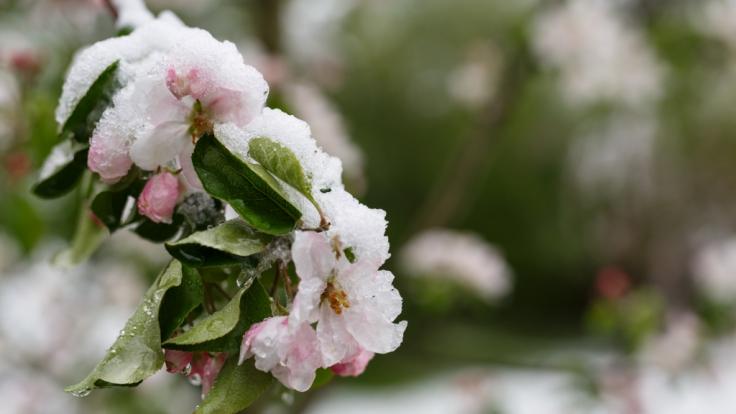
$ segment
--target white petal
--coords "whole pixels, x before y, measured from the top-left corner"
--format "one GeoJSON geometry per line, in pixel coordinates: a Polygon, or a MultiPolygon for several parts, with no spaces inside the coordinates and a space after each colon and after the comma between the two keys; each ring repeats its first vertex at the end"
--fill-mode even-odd
{"type": "Polygon", "coordinates": [[[318,338],[323,361],[323,367],[329,367],[343,360],[346,356],[355,354],[358,349],[358,345],[345,327],[345,320],[341,315],[337,315],[327,304],[323,304],[320,308],[320,317],[317,326],[317,338],[318,338]]]}
{"type": "Polygon", "coordinates": [[[347,272],[341,275],[340,281],[347,292],[351,305],[344,313],[346,328],[359,344],[367,350],[377,353],[385,353],[394,351],[402,343],[406,322],[394,324],[393,320],[401,313],[402,299],[396,289],[392,286],[393,274],[387,271],[379,271],[367,276],[365,272],[371,265],[362,267],[359,261],[351,268],[352,272],[347,272]]]}
{"type": "Polygon", "coordinates": [[[303,323],[312,323],[317,321],[319,305],[321,300],[321,296],[326,287],[326,282],[316,278],[303,280],[299,283],[298,292],[294,299],[290,313],[289,323],[293,327],[303,323]]]}
{"type": "Polygon", "coordinates": [[[325,280],[329,277],[331,272],[336,266],[336,259],[329,242],[323,235],[315,232],[307,231],[297,231],[295,234],[295,240],[292,246],[292,256],[296,269],[297,275],[303,280],[314,278],[325,280]]]}
{"type": "Polygon", "coordinates": [[[167,163],[175,158],[184,149],[190,138],[187,133],[187,125],[181,122],[169,121],[158,125],[147,134],[141,137],[133,143],[130,153],[132,160],[140,167],[146,170],[154,170],[158,167],[167,163]]]}

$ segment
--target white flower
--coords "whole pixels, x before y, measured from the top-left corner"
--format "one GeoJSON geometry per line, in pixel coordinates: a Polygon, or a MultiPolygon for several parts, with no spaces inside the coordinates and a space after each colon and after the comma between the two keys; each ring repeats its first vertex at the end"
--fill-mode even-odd
{"type": "Polygon", "coordinates": [[[692,264],[692,268],[695,278],[695,283],[701,292],[713,300],[726,303],[733,303],[736,299],[736,238],[732,237],[721,241],[715,241],[705,245],[697,252],[692,264]]]}
{"type": "Polygon", "coordinates": [[[323,234],[311,232],[296,232],[292,255],[297,274],[300,278],[299,290],[294,300],[289,319],[291,326],[317,322],[317,334],[322,354],[324,366],[328,367],[353,356],[363,350],[380,354],[394,351],[401,344],[407,321],[392,323],[401,312],[402,298],[392,285],[393,277],[392,272],[378,270],[380,263],[367,258],[359,259],[351,264],[339,250],[341,246],[333,246],[323,234]]]}

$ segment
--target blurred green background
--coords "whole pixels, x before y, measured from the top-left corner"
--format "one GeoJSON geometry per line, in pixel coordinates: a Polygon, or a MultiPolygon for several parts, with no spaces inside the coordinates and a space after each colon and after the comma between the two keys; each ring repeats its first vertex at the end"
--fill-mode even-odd
{"type": "MultiPolygon", "coordinates": [[[[445,412],[692,412],[662,385],[675,377],[697,378],[706,367],[721,373],[736,356],[718,348],[731,337],[736,299],[736,253],[734,207],[736,200],[736,116],[736,1],[724,0],[533,1],[473,0],[158,0],[147,2],[152,11],[171,9],[188,25],[206,28],[217,38],[234,41],[248,62],[262,71],[272,87],[269,103],[308,120],[320,145],[344,161],[347,184],[367,206],[386,209],[393,255],[388,265],[405,300],[403,319],[410,321],[403,345],[396,353],[375,358],[362,378],[336,381],[306,397],[274,393],[275,404],[254,408],[266,412],[334,412],[342,398],[380,412],[406,412],[389,405],[432,400],[418,389],[458,389],[474,403],[453,402],[445,412]],[[407,251],[427,232],[438,230],[457,236],[444,238],[412,257],[407,251]],[[475,278],[505,279],[510,288],[484,298],[475,278]],[[520,404],[515,397],[527,384],[529,397],[558,399],[543,408],[520,404]],[[380,409],[365,402],[376,387],[392,396],[380,409]],[[549,374],[562,377],[563,389],[538,385],[549,374]],[[471,256],[461,242],[469,236],[479,251],[471,256]],[[651,371],[667,379],[646,388],[651,371]],[[495,263],[508,271],[488,271],[495,263]]],[[[7,333],[26,323],[45,323],[30,315],[37,301],[63,315],[74,293],[45,292],[52,298],[33,297],[49,281],[36,273],[99,282],[96,269],[125,268],[141,287],[155,274],[161,258],[132,236],[115,235],[84,269],[57,271],[42,263],[73,236],[77,195],[49,202],[34,198],[28,190],[57,136],[53,113],[66,69],[76,49],[115,34],[114,22],[101,2],[90,0],[5,0],[0,3],[0,275],[0,293],[21,290],[28,300],[1,299],[0,351],[5,355],[36,337],[7,333]]],[[[77,365],[49,373],[47,353],[7,357],[1,364],[18,375],[0,379],[0,395],[17,395],[26,372],[49,374],[48,392],[72,412],[181,412],[169,400],[193,401],[195,391],[179,378],[163,380],[144,391],[104,391],[89,402],[60,395],[62,386],[95,364],[90,355],[78,356],[77,365]]],[[[694,393],[690,400],[729,403],[726,391],[716,397],[694,393]]],[[[58,334],[65,344],[51,347],[73,353],[77,339],[58,334]]],[[[21,400],[19,412],[47,412],[21,400]]],[[[122,316],[136,302],[120,304],[122,316]]]]}

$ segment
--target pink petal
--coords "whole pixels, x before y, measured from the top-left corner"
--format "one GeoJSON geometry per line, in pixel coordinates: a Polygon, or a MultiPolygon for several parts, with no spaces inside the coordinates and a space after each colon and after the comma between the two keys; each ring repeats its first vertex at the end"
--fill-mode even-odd
{"type": "Polygon", "coordinates": [[[170,223],[179,195],[179,182],[176,176],[168,172],[162,172],[149,179],[138,199],[138,211],[145,216],[157,223],[165,222],[170,223]]]}
{"type": "Polygon", "coordinates": [[[202,184],[193,166],[191,158],[194,149],[194,145],[187,145],[179,156],[179,164],[182,170],[182,174],[189,188],[193,190],[203,190],[202,184]]]}
{"type": "Polygon", "coordinates": [[[359,352],[353,356],[344,360],[337,364],[336,364],[329,368],[338,376],[353,376],[353,377],[361,375],[365,370],[368,364],[374,356],[374,352],[367,351],[361,348],[359,352]]]}
{"type": "Polygon", "coordinates": [[[212,387],[227,358],[227,353],[219,353],[213,357],[206,353],[205,354],[205,361],[202,368],[201,378],[202,382],[202,396],[204,397],[212,387]]]}
{"type": "Polygon", "coordinates": [[[244,336],[243,344],[241,348],[241,361],[252,356],[255,358],[255,365],[257,369],[266,372],[271,372],[283,385],[298,391],[305,391],[311,387],[316,375],[316,371],[322,364],[322,360],[315,331],[309,324],[301,324],[292,330],[286,316],[269,318],[252,326],[244,336]]]}
{"type": "Polygon", "coordinates": [[[90,139],[90,146],[87,161],[88,168],[92,171],[98,173],[103,180],[108,183],[113,183],[126,175],[132,165],[132,161],[128,154],[128,147],[125,137],[121,137],[114,131],[103,126],[97,128],[90,139]]]}
{"type": "Polygon", "coordinates": [[[244,360],[245,360],[253,355],[250,350],[254,340],[260,333],[265,327],[266,321],[262,321],[264,322],[257,323],[251,326],[248,331],[244,335],[243,340],[241,346],[239,360],[239,364],[242,364],[244,360]]]}
{"type": "Polygon", "coordinates": [[[171,373],[178,373],[185,372],[188,365],[192,362],[193,354],[190,352],[176,350],[172,350],[166,349],[164,352],[165,358],[165,362],[167,371],[171,373]]]}

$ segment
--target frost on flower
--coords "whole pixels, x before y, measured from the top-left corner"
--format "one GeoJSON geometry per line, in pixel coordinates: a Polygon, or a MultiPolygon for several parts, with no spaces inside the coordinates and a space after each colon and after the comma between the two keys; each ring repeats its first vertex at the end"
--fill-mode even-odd
{"type": "Polygon", "coordinates": [[[405,321],[394,323],[401,311],[402,299],[392,284],[394,276],[389,271],[379,270],[380,262],[370,258],[360,258],[351,264],[341,252],[339,243],[335,239],[329,240],[325,235],[311,232],[297,232],[292,249],[292,256],[300,283],[289,318],[292,326],[317,322],[316,332],[322,354],[323,362],[326,367],[353,359],[359,352],[366,351],[382,354],[394,351],[401,343],[406,325],[405,321]]]}
{"type": "Polygon", "coordinates": [[[662,91],[662,68],[641,34],[636,30],[628,26],[612,3],[604,0],[574,0],[545,12],[536,20],[533,32],[534,48],[544,64],[560,72],[563,87],[568,99],[574,103],[595,103],[600,100],[634,106],[649,103],[658,98],[662,91]]]}
{"type": "Polygon", "coordinates": [[[269,88],[258,71],[244,63],[233,43],[217,41],[205,30],[185,27],[174,15],[164,13],[158,19],[147,21],[128,36],[113,38],[98,42],[77,55],[67,77],[57,112],[57,120],[61,125],[67,119],[75,105],[100,73],[115,60],[119,62],[119,79],[124,87],[113,97],[113,105],[106,110],[91,139],[89,167],[107,181],[114,181],[124,175],[133,163],[145,170],[153,170],[160,166],[170,165],[185,168],[190,166],[189,160],[181,160],[191,155],[194,141],[204,133],[211,132],[216,123],[232,123],[242,127],[261,112],[269,88]]]}
{"type": "MultiPolygon", "coordinates": [[[[340,160],[323,152],[312,137],[309,125],[303,121],[276,109],[265,108],[260,117],[256,118],[244,128],[238,128],[230,123],[215,127],[215,134],[230,150],[248,160],[248,148],[250,140],[257,137],[265,137],[275,140],[290,149],[296,156],[312,183],[312,194],[332,224],[326,233],[331,237],[337,237],[347,247],[352,248],[357,257],[371,257],[382,263],[390,257],[388,239],[385,234],[387,224],[384,211],[370,208],[362,204],[349,193],[345,189],[341,179],[342,167],[340,160]]],[[[305,227],[312,228],[319,226],[320,219],[316,210],[305,198],[285,185],[286,191],[302,212],[305,227]]]]}
{"type": "Polygon", "coordinates": [[[255,365],[257,369],[267,372],[271,372],[283,385],[298,391],[305,391],[309,389],[315,379],[316,371],[322,364],[322,359],[318,347],[317,337],[313,328],[307,324],[302,324],[293,328],[289,326],[287,317],[281,316],[267,319],[252,326],[244,336],[241,348],[240,362],[251,357],[255,357],[255,365]]]}
{"type": "Polygon", "coordinates": [[[509,292],[511,286],[510,282],[511,272],[503,258],[495,248],[475,234],[442,229],[434,229],[423,232],[408,242],[401,252],[401,260],[402,266],[409,274],[421,277],[428,277],[452,280],[479,294],[487,300],[495,300],[509,292]]]}

